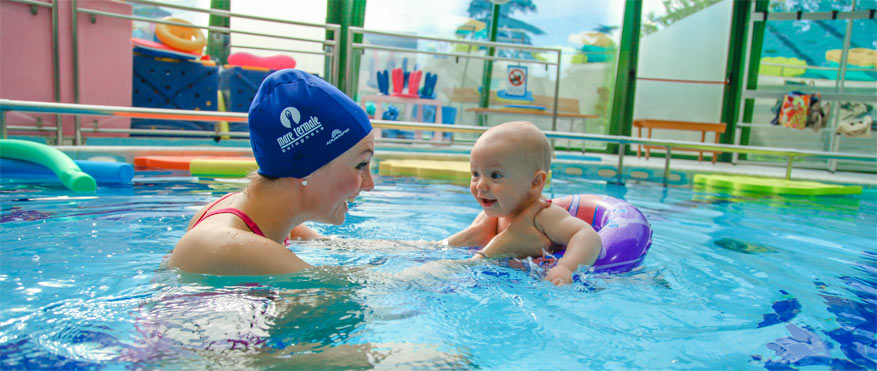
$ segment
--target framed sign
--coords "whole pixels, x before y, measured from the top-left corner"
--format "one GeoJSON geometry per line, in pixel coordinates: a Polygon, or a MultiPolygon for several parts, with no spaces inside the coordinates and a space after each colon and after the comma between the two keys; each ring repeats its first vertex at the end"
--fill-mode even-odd
{"type": "Polygon", "coordinates": [[[527,85],[528,71],[526,66],[518,66],[508,65],[507,82],[505,92],[507,96],[514,97],[523,97],[527,96],[527,85]]]}

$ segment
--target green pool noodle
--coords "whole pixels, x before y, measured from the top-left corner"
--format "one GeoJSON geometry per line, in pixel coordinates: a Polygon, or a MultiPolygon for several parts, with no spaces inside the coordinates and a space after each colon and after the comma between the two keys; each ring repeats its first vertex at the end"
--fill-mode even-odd
{"type": "Polygon", "coordinates": [[[0,157],[35,162],[48,168],[54,172],[65,186],[71,190],[78,192],[92,192],[96,190],[96,182],[94,178],[84,172],[76,165],[72,159],[61,151],[47,145],[29,141],[12,139],[0,139],[0,157]]]}

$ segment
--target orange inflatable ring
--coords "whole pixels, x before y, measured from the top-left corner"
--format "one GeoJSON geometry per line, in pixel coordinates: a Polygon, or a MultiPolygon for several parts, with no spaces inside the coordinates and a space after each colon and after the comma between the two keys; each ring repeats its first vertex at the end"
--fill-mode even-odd
{"type": "MultiPolygon", "coordinates": [[[[184,51],[201,53],[206,43],[206,39],[203,33],[198,28],[164,24],[156,24],[155,29],[156,36],[161,42],[170,47],[179,50],[184,51]]],[[[166,21],[181,23],[191,24],[189,21],[177,18],[170,17],[163,19],[166,21]]]]}

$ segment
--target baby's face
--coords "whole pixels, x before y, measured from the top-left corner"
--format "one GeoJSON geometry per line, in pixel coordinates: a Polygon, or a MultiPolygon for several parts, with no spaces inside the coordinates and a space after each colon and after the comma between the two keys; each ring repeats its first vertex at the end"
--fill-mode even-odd
{"type": "Polygon", "coordinates": [[[470,158],[470,167],[471,173],[470,190],[487,215],[493,217],[502,217],[515,214],[523,209],[524,203],[528,198],[535,173],[525,170],[526,162],[521,160],[524,155],[519,148],[515,148],[507,141],[489,141],[476,143],[472,150],[470,158]]]}

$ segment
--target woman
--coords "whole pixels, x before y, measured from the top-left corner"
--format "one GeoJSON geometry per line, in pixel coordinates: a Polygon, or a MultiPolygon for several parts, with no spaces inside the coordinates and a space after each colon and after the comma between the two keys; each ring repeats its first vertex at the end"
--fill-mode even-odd
{"type": "Polygon", "coordinates": [[[290,69],[276,72],[263,81],[249,110],[250,140],[259,169],[243,192],[230,194],[206,206],[193,217],[184,236],[179,240],[168,261],[168,266],[189,272],[222,275],[253,275],[290,273],[311,267],[284,246],[286,237],[307,239],[320,236],[301,223],[315,221],[338,225],[344,222],[348,201],[352,200],[363,190],[371,190],[374,186],[369,164],[375,150],[371,125],[365,112],[352,100],[329,83],[306,72],[290,69]]]}

